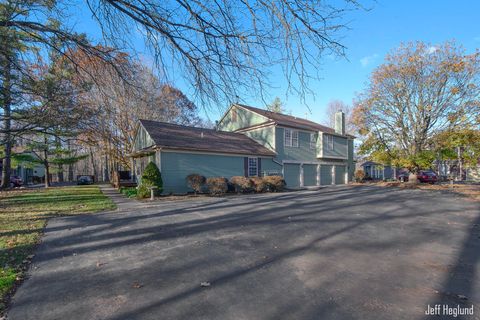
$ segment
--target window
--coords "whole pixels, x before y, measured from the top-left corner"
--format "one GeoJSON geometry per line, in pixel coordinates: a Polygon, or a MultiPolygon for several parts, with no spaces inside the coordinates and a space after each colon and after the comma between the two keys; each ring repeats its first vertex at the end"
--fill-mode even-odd
{"type": "Polygon", "coordinates": [[[258,174],[258,159],[256,158],[248,158],[248,175],[251,176],[257,176],[258,174]]]}
{"type": "Polygon", "coordinates": [[[290,146],[288,147],[292,146],[291,134],[291,130],[289,129],[285,129],[284,134],[284,145],[286,146],[290,146]]]}
{"type": "Polygon", "coordinates": [[[289,129],[285,129],[284,132],[284,145],[287,147],[298,147],[298,131],[293,130],[289,129]]]}
{"type": "Polygon", "coordinates": [[[315,133],[311,133],[310,136],[310,147],[311,149],[315,149],[316,147],[315,133]]]}
{"type": "Polygon", "coordinates": [[[326,139],[327,147],[328,150],[334,150],[334,140],[332,135],[326,135],[326,139]]]}
{"type": "Polygon", "coordinates": [[[298,141],[298,131],[292,131],[292,145],[293,147],[297,147],[299,146],[298,141]]]}
{"type": "Polygon", "coordinates": [[[236,109],[232,109],[232,122],[236,122],[237,120],[237,111],[236,109]]]}

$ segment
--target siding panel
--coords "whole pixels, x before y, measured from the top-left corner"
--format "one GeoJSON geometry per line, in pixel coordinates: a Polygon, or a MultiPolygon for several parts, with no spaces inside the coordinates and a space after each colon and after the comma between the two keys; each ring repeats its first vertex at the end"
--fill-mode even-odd
{"type": "Polygon", "coordinates": [[[164,193],[183,193],[191,191],[187,186],[185,179],[189,174],[196,173],[200,174],[206,177],[221,177],[229,178],[233,176],[244,176],[244,157],[214,155],[166,152],[161,152],[161,171],[164,184],[164,193]]]}

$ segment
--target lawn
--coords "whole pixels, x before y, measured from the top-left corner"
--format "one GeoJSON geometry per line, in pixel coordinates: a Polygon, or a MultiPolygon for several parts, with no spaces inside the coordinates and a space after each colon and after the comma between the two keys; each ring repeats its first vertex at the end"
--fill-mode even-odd
{"type": "Polygon", "coordinates": [[[103,194],[97,186],[73,186],[46,189],[0,192],[0,315],[5,308],[5,304],[16,283],[22,280],[23,275],[33,257],[34,249],[40,238],[44,227],[48,219],[52,217],[96,212],[116,207],[111,200],[103,194]]]}

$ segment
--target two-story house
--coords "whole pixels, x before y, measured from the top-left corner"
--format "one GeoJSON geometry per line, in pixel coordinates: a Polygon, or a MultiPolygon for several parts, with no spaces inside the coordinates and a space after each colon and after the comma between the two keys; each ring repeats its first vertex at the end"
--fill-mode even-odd
{"type": "Polygon", "coordinates": [[[233,104],[217,123],[216,129],[207,129],[176,125],[161,122],[141,120],[138,126],[132,156],[132,162],[137,180],[148,161],[154,161],[160,169],[164,183],[164,193],[183,193],[189,191],[185,179],[189,174],[196,173],[209,177],[220,176],[227,178],[240,175],[244,176],[283,175],[289,188],[295,188],[346,183],[352,179],[354,169],[353,156],[353,136],[345,134],[345,115],[337,112],[335,129],[326,127],[312,121],[239,104],[233,104]]]}

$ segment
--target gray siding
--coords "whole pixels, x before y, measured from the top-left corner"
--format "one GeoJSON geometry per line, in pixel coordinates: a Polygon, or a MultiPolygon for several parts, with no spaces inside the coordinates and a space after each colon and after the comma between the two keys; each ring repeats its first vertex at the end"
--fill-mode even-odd
{"type": "Polygon", "coordinates": [[[233,106],[228,112],[225,116],[218,124],[219,130],[228,131],[233,131],[266,122],[268,120],[267,118],[245,109],[239,107],[233,106]],[[237,114],[236,118],[236,122],[232,114],[234,111],[237,114]]]}
{"type": "MultiPolygon", "coordinates": [[[[161,171],[164,184],[164,193],[183,193],[191,191],[187,186],[185,179],[189,174],[196,173],[200,174],[206,177],[222,177],[229,178],[233,176],[244,176],[244,157],[232,156],[184,153],[168,152],[161,152],[161,171]]],[[[262,159],[262,167],[269,161],[262,159]]]]}
{"type": "Polygon", "coordinates": [[[344,137],[341,137],[324,133],[323,136],[322,142],[323,152],[323,157],[328,158],[342,158],[346,159],[348,156],[348,149],[347,145],[348,145],[347,141],[348,139],[344,137]],[[328,140],[327,136],[332,136],[333,138],[333,150],[329,148],[328,144],[328,140]]]}
{"type": "Polygon", "coordinates": [[[300,165],[298,164],[284,164],[284,178],[287,185],[285,186],[288,188],[296,188],[300,186],[300,165]]]}
{"type": "Polygon", "coordinates": [[[310,148],[310,133],[303,131],[299,131],[299,147],[288,147],[284,146],[284,128],[280,127],[276,127],[275,141],[276,145],[276,150],[275,150],[278,154],[277,159],[282,160],[290,160],[310,162],[317,161],[316,150],[310,148]]]}
{"type": "Polygon", "coordinates": [[[262,128],[259,129],[251,130],[244,132],[243,133],[257,142],[268,148],[273,151],[275,151],[275,128],[274,126],[271,126],[262,128]]]}
{"type": "Polygon", "coordinates": [[[317,182],[317,165],[309,164],[304,164],[303,167],[303,178],[304,186],[315,186],[317,182]]]}
{"type": "Polygon", "coordinates": [[[354,143],[353,139],[348,139],[348,181],[352,181],[354,176],[355,169],[355,165],[353,160],[354,158],[354,143]]]}
{"type": "Polygon", "coordinates": [[[321,185],[331,185],[332,183],[332,165],[321,165],[320,168],[320,179],[321,185]]]}
{"type": "Polygon", "coordinates": [[[276,174],[281,175],[282,171],[282,166],[279,164],[273,161],[273,159],[269,158],[262,158],[261,170],[261,174],[264,175],[271,175],[276,174]]]}
{"type": "Polygon", "coordinates": [[[137,151],[154,145],[154,141],[152,140],[150,136],[143,127],[144,126],[140,125],[139,126],[137,133],[135,137],[134,146],[134,151],[137,151]]]}

